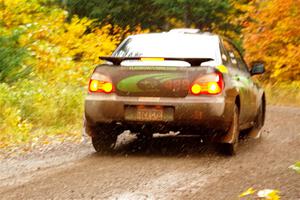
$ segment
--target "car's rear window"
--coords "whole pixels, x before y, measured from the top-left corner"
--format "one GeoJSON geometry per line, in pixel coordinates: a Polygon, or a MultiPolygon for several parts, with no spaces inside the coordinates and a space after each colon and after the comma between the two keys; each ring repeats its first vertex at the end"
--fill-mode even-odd
{"type": "Polygon", "coordinates": [[[113,56],[122,57],[160,57],[183,58],[211,58],[215,60],[219,53],[218,44],[217,38],[213,36],[193,35],[189,34],[149,34],[147,35],[142,35],[132,36],[126,39],[114,53],[113,56]]]}

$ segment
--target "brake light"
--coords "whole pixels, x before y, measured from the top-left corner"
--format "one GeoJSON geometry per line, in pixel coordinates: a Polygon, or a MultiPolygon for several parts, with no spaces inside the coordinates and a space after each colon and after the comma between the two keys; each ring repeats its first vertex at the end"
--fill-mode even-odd
{"type": "Polygon", "coordinates": [[[200,84],[196,83],[194,84],[193,84],[191,88],[191,92],[196,95],[199,94],[200,94],[200,93],[202,89],[200,84]]]}
{"type": "Polygon", "coordinates": [[[101,81],[93,79],[91,79],[89,85],[89,91],[92,92],[98,92],[111,93],[113,90],[113,84],[111,82],[105,81],[101,81]]]}
{"type": "Polygon", "coordinates": [[[150,57],[146,58],[140,58],[141,61],[163,61],[166,59],[162,58],[155,57],[151,58],[150,57]]]}
{"type": "Polygon", "coordinates": [[[221,92],[221,88],[217,82],[211,82],[209,83],[208,84],[208,89],[207,90],[209,94],[217,94],[221,92]]]}
{"type": "Polygon", "coordinates": [[[190,88],[191,93],[195,95],[204,94],[211,94],[213,95],[221,93],[223,88],[223,83],[222,74],[218,73],[212,73],[214,74],[209,74],[202,76],[195,80],[191,86],[191,90],[190,88]]]}

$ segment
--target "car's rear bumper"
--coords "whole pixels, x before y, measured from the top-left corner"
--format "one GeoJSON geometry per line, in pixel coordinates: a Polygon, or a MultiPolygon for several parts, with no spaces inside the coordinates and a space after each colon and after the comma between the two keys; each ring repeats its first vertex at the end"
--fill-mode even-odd
{"type": "Polygon", "coordinates": [[[159,97],[161,98],[143,97],[124,97],[113,94],[90,94],[86,97],[85,104],[85,118],[89,124],[106,123],[122,123],[123,125],[142,124],[164,124],[170,126],[191,126],[225,130],[229,128],[232,118],[232,112],[233,102],[222,96],[203,96],[201,97],[189,96],[182,98],[167,98],[159,97]],[[128,106],[136,106],[136,105],[169,107],[172,107],[174,111],[173,120],[161,122],[151,122],[129,121],[125,119],[125,108],[128,106]]]}

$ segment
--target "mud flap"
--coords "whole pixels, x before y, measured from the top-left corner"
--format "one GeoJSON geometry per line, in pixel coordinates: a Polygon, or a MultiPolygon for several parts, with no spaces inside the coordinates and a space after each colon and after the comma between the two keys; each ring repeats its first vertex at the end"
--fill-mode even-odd
{"type": "Polygon", "coordinates": [[[218,138],[218,142],[221,143],[230,143],[230,144],[234,143],[234,142],[236,139],[236,137],[234,133],[233,132],[229,132],[227,133],[221,137],[218,138]]]}
{"type": "MultiPolygon", "coordinates": [[[[235,143],[238,139],[239,135],[239,127],[236,127],[236,124],[239,124],[239,115],[238,110],[234,110],[233,114],[234,113],[237,112],[237,113],[233,115],[232,122],[232,123],[229,129],[225,135],[221,136],[217,139],[217,142],[222,143],[227,143],[231,144],[235,143]],[[237,119],[234,118],[237,117],[237,119]]],[[[234,107],[234,109],[237,109],[237,107],[234,107]]]]}
{"type": "Polygon", "coordinates": [[[253,139],[257,139],[261,137],[261,130],[258,128],[253,128],[249,133],[249,137],[253,139]]]}

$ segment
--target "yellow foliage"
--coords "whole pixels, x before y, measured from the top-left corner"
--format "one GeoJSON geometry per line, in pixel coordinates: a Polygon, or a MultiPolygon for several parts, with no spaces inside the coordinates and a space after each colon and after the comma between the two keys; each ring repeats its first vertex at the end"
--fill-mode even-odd
{"type": "MultiPolygon", "coordinates": [[[[280,200],[280,196],[279,193],[281,193],[277,190],[269,189],[262,189],[264,190],[260,190],[257,192],[257,196],[259,199],[268,200],[280,200]]],[[[247,189],[246,191],[239,195],[239,198],[247,197],[246,198],[250,195],[253,197],[254,193],[257,191],[252,188],[247,189]]]]}
{"type": "Polygon", "coordinates": [[[36,144],[38,139],[42,141],[39,143],[47,143],[54,139],[49,139],[49,134],[64,135],[59,141],[65,141],[64,137],[71,138],[76,135],[77,140],[80,135],[83,110],[83,98],[90,73],[95,66],[100,62],[98,57],[111,54],[121,40],[126,36],[133,33],[139,33],[144,31],[138,26],[134,32],[130,32],[130,26],[123,29],[117,26],[113,26],[109,24],[99,27],[94,21],[87,18],[80,18],[76,16],[68,19],[68,12],[58,7],[48,5],[46,0],[2,0],[0,3],[0,33],[9,35],[17,30],[20,34],[19,42],[20,46],[26,48],[30,57],[24,60],[24,66],[31,66],[33,71],[28,78],[16,82],[12,85],[8,85],[4,83],[0,83],[0,148],[9,148],[12,146],[36,144]]]}
{"type": "Polygon", "coordinates": [[[299,161],[294,164],[290,166],[289,167],[289,168],[294,170],[295,171],[300,174],[300,161],[299,161]]]}
{"type": "Polygon", "coordinates": [[[266,200],[280,200],[279,191],[277,190],[266,189],[258,191],[257,195],[259,195],[257,196],[266,200]]]}
{"type": "Polygon", "coordinates": [[[14,141],[14,144],[18,144],[23,142],[27,142],[27,141],[29,137],[30,131],[32,127],[32,124],[27,122],[26,120],[22,120],[21,113],[21,111],[16,109],[17,108],[10,107],[6,108],[5,108],[1,114],[1,115],[6,117],[1,122],[2,126],[0,126],[0,130],[1,132],[0,137],[0,141],[2,141],[0,144],[0,148],[8,147],[11,144],[3,141],[14,141]],[[21,134],[14,134],[12,133],[23,133],[21,134]]]}
{"type": "Polygon", "coordinates": [[[248,189],[241,194],[240,193],[239,197],[243,197],[254,194],[255,192],[256,191],[252,188],[250,188],[248,189]]]}
{"type": "MultiPolygon", "coordinates": [[[[87,18],[80,18],[76,16],[72,17],[68,23],[68,12],[62,9],[54,7],[46,7],[39,3],[42,1],[26,0],[3,0],[1,4],[5,4],[0,8],[1,18],[3,21],[3,26],[8,31],[19,29],[23,31],[20,41],[21,45],[27,47],[32,56],[32,60],[28,61],[30,65],[34,65],[36,72],[45,79],[55,81],[79,81],[85,85],[88,73],[95,65],[99,63],[99,55],[110,55],[122,38],[128,34],[129,27],[124,30],[117,26],[113,27],[109,24],[99,28],[94,26],[94,21],[87,18]]],[[[141,28],[137,27],[137,32],[142,32],[141,28]]]]}
{"type": "Polygon", "coordinates": [[[267,78],[270,77],[275,81],[300,80],[300,66],[299,62],[300,58],[300,41],[299,37],[300,29],[300,20],[299,16],[300,12],[300,5],[299,1],[289,0],[270,0],[268,1],[256,1],[258,6],[252,8],[249,13],[249,17],[251,19],[244,30],[245,39],[244,42],[244,46],[246,50],[246,59],[250,62],[256,60],[264,60],[267,64],[267,78]]]}

